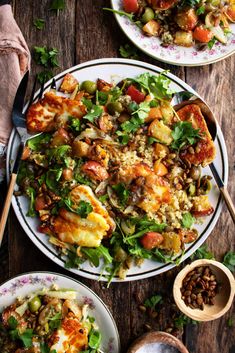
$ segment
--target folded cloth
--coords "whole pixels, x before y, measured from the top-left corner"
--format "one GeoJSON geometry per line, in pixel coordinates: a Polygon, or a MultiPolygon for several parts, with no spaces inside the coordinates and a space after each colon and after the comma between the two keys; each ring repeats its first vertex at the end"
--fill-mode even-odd
{"type": "MultiPolygon", "coordinates": [[[[12,10],[10,5],[0,6],[0,73],[1,71],[0,80],[0,171],[3,167],[3,158],[2,156],[4,147],[7,143],[12,128],[11,117],[12,107],[16,91],[20,81],[25,72],[29,69],[30,61],[30,55],[29,50],[21,32],[13,16],[12,10]]],[[[0,182],[1,180],[1,171],[0,173],[0,182]]]]}

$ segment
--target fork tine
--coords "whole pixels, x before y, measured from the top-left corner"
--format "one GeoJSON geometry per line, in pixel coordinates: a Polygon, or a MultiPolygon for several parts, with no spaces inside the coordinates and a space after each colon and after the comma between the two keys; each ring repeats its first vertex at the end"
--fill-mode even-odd
{"type": "Polygon", "coordinates": [[[54,78],[53,77],[52,82],[50,88],[51,89],[57,90],[56,89],[56,82],[54,78]]]}
{"type": "Polygon", "coordinates": [[[44,89],[45,78],[44,77],[42,84],[41,82],[41,86],[39,94],[38,99],[41,99],[43,95],[44,89]]]}

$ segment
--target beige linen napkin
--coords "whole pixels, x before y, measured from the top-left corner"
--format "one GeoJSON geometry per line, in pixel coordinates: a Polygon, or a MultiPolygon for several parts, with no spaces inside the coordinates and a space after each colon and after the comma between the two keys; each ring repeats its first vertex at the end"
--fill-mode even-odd
{"type": "Polygon", "coordinates": [[[7,145],[8,139],[12,128],[11,119],[11,115],[12,107],[16,91],[23,74],[29,69],[30,59],[30,55],[29,50],[21,32],[13,16],[12,10],[10,5],[0,6],[0,79],[0,182],[3,177],[5,166],[4,164],[3,147],[7,145]]]}

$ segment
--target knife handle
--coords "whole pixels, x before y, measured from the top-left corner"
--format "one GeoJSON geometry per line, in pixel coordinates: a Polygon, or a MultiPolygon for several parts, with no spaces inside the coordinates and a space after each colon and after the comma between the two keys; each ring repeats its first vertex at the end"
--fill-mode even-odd
{"type": "Polygon", "coordinates": [[[12,173],[8,190],[4,206],[1,217],[0,222],[0,247],[3,238],[5,227],[9,211],[11,203],[12,195],[13,195],[14,187],[16,183],[17,174],[16,173],[12,173]]]}
{"type": "Polygon", "coordinates": [[[220,188],[221,193],[223,196],[225,202],[227,206],[234,223],[235,225],[235,207],[231,198],[226,187],[224,186],[220,188]]]}

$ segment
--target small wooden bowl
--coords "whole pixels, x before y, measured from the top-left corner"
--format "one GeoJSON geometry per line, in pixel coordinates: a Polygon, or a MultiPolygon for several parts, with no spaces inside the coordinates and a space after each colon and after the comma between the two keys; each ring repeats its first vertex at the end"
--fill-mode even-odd
{"type": "Polygon", "coordinates": [[[193,262],[181,270],[175,279],[173,287],[173,293],[174,299],[177,305],[182,312],[189,317],[195,320],[200,321],[210,321],[218,318],[225,314],[229,309],[232,303],[235,291],[235,281],[233,276],[229,269],[221,263],[213,260],[201,259],[193,262]],[[193,309],[186,305],[184,301],[181,297],[181,289],[183,280],[190,271],[199,266],[208,266],[216,277],[217,281],[220,285],[221,288],[214,298],[214,305],[210,305],[204,304],[204,310],[197,309],[193,309]]]}
{"type": "Polygon", "coordinates": [[[184,345],[179,339],[172,335],[168,333],[159,331],[152,331],[154,332],[149,332],[143,335],[134,341],[134,342],[128,350],[127,353],[140,353],[153,352],[157,352],[157,350],[154,350],[157,344],[161,343],[175,348],[180,353],[189,353],[187,349],[184,345]]]}

